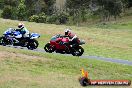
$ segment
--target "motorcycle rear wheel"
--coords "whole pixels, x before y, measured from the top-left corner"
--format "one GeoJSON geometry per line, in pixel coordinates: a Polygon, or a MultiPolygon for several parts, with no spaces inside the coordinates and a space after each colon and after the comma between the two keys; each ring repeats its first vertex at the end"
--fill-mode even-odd
{"type": "Polygon", "coordinates": [[[3,41],[3,37],[0,37],[0,45],[2,45],[3,41]]]}
{"type": "Polygon", "coordinates": [[[27,48],[31,50],[36,49],[37,48],[39,44],[37,40],[33,39],[31,41],[30,39],[27,45],[27,48]]]}
{"type": "Polygon", "coordinates": [[[11,45],[12,44],[11,40],[7,39],[4,37],[0,37],[0,45],[6,46],[7,45],[11,45]]]}

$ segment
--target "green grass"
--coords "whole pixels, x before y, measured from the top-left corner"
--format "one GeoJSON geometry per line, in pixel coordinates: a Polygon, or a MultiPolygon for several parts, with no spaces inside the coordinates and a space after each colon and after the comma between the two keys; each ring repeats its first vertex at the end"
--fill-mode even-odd
{"type": "MultiPolygon", "coordinates": [[[[67,26],[63,25],[45,24],[41,23],[25,22],[24,23],[28,29],[32,32],[36,32],[41,34],[41,36],[38,40],[40,44],[39,47],[42,48],[43,48],[46,43],[49,42],[50,38],[54,35],[59,34],[64,34],[64,29],[69,27],[73,29],[73,33],[74,31],[78,36],[80,38],[85,40],[86,42],[86,44],[82,46],[85,50],[85,55],[94,55],[118,59],[132,60],[132,28],[131,24],[132,24],[131,20],[128,20],[132,18],[130,15],[129,17],[123,20],[122,20],[115,22],[108,23],[105,25],[95,25],[89,28],[90,27],[85,27],[67,26]]],[[[16,28],[18,24],[21,21],[14,21],[10,20],[0,19],[0,23],[1,25],[0,30],[0,34],[2,34],[7,28],[12,27],[16,28]]]]}
{"type": "Polygon", "coordinates": [[[100,24],[96,25],[97,27],[107,29],[121,29],[119,30],[124,29],[130,29],[131,31],[132,27],[132,22],[131,21],[129,22],[130,21],[127,22],[123,23],[125,22],[114,23],[100,24]]]}
{"type": "Polygon", "coordinates": [[[78,77],[82,75],[81,74],[80,69],[83,68],[89,72],[89,75],[91,79],[127,79],[132,80],[132,70],[131,66],[123,65],[112,63],[89,59],[81,59],[77,57],[68,56],[58,55],[56,54],[40,53],[32,51],[22,50],[5,47],[0,46],[0,71],[0,88],[63,88],[79,88],[81,87],[78,81],[78,77]]]}

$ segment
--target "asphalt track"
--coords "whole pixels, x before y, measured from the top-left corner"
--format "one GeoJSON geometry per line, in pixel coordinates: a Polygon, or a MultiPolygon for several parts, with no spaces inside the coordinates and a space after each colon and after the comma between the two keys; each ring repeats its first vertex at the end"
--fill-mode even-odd
{"type": "MultiPolygon", "coordinates": [[[[132,66],[132,61],[125,60],[119,59],[108,58],[97,56],[92,56],[85,55],[78,57],[84,59],[89,59],[102,60],[103,61],[116,63],[126,65],[132,66]]],[[[6,47],[10,47],[19,49],[23,49],[28,50],[28,49],[24,47],[14,46],[8,46],[10,45],[6,46],[6,47]]],[[[40,52],[47,53],[43,50],[45,49],[43,49],[39,48],[31,51],[40,52]]],[[[64,54],[65,55],[71,56],[72,55],[64,54]]],[[[53,54],[58,54],[56,53],[55,53],[53,54]]]]}

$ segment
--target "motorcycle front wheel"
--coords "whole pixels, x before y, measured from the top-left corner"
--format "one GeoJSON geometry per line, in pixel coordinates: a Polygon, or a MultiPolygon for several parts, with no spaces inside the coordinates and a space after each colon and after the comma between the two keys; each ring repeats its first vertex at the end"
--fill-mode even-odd
{"type": "Polygon", "coordinates": [[[44,46],[44,50],[49,53],[55,52],[54,51],[53,46],[52,48],[50,43],[48,43],[44,46]]]}

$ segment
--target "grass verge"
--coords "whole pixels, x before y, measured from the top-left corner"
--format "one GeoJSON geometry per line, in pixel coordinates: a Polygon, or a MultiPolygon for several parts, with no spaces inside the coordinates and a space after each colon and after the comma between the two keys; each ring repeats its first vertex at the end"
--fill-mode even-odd
{"type": "MultiPolygon", "coordinates": [[[[79,88],[81,87],[78,81],[78,77],[82,75],[81,74],[80,69],[83,68],[89,71],[89,75],[91,79],[127,79],[132,80],[132,70],[131,66],[124,65],[106,62],[96,60],[86,59],[81,59],[77,57],[60,55],[56,54],[40,53],[32,51],[22,50],[6,47],[4,47],[0,46],[0,72],[0,88],[63,88],[79,88]]],[[[131,88],[131,86],[127,87],[125,88],[131,88]]]]}

